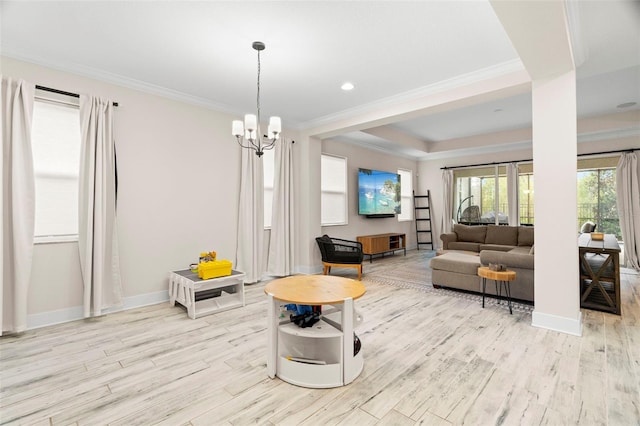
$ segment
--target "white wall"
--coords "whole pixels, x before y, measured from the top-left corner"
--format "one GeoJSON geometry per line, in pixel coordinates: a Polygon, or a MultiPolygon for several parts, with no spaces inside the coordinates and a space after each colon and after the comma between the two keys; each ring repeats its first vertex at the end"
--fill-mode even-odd
{"type": "MultiPolygon", "coordinates": [[[[119,103],[115,113],[115,133],[118,162],[118,223],[121,269],[125,297],[129,305],[167,300],[167,275],[170,270],[183,269],[196,260],[201,251],[217,250],[219,258],[235,261],[240,150],[230,134],[230,124],[233,117],[227,114],[149,94],[3,57],[0,71],[3,75],[27,80],[36,84],[76,93],[86,93],[109,98],[119,103]]],[[[28,308],[30,327],[41,325],[48,315],[64,321],[81,304],[82,294],[77,254],[77,243],[39,245],[35,247],[28,308]]]]}
{"type": "Polygon", "coordinates": [[[322,227],[322,234],[327,234],[333,237],[355,240],[356,236],[363,235],[397,232],[406,234],[407,240],[407,248],[416,248],[415,225],[413,221],[407,221],[399,222],[397,218],[369,218],[358,215],[358,168],[374,169],[395,172],[400,168],[412,171],[414,176],[414,188],[417,194],[416,184],[417,162],[403,157],[395,157],[381,152],[343,143],[336,139],[322,140],[322,153],[346,157],[348,169],[348,225],[322,227]]]}

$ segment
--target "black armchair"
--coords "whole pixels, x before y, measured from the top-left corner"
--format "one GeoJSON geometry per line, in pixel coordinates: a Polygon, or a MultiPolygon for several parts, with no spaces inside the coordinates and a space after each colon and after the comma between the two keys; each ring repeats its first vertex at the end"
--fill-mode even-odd
{"type": "Polygon", "coordinates": [[[362,272],[362,263],[364,256],[361,242],[340,239],[336,238],[332,238],[324,234],[322,237],[317,237],[316,241],[319,247],[321,253],[323,265],[323,275],[330,273],[332,266],[339,267],[345,267],[356,268],[358,272],[358,280],[361,280],[362,272]]]}

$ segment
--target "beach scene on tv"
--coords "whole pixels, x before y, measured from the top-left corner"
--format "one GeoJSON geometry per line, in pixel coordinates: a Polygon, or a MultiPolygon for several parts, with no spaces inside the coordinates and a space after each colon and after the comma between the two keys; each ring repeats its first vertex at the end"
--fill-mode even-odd
{"type": "Polygon", "coordinates": [[[359,214],[364,215],[393,214],[397,214],[401,213],[401,184],[400,175],[395,173],[366,169],[359,169],[358,175],[359,203],[359,214]]]}

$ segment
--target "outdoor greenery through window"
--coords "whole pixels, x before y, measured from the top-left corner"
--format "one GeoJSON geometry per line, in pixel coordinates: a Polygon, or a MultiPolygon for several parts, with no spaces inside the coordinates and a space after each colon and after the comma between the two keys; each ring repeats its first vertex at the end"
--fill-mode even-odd
{"type": "Polygon", "coordinates": [[[506,168],[501,166],[459,170],[454,172],[456,190],[454,219],[459,223],[468,224],[487,223],[492,224],[496,223],[496,219],[499,224],[508,224],[507,183],[506,168]]]}
{"type": "MultiPolygon", "coordinates": [[[[506,167],[497,167],[493,166],[455,170],[454,175],[456,188],[455,193],[454,218],[458,223],[474,224],[481,223],[495,223],[496,211],[499,224],[508,224],[508,213],[506,167]]],[[[577,182],[577,213],[578,231],[584,222],[590,221],[595,223],[597,231],[616,235],[617,239],[622,240],[617,209],[616,178],[616,168],[618,157],[580,159],[578,163],[577,182]]],[[[525,163],[519,165],[518,180],[520,224],[534,225],[534,210],[535,198],[533,166],[525,163]]]]}
{"type": "Polygon", "coordinates": [[[596,224],[596,231],[608,234],[615,234],[618,240],[622,240],[617,208],[616,185],[616,172],[615,168],[602,168],[604,169],[586,170],[580,170],[577,175],[577,195],[578,201],[577,208],[578,226],[581,226],[585,221],[590,221],[596,224]]]}
{"type": "MultiPolygon", "coordinates": [[[[534,187],[533,172],[524,172],[520,171],[519,174],[518,184],[519,202],[519,206],[520,224],[527,224],[534,225],[534,187]]],[[[530,169],[530,164],[528,168],[530,169]]]]}

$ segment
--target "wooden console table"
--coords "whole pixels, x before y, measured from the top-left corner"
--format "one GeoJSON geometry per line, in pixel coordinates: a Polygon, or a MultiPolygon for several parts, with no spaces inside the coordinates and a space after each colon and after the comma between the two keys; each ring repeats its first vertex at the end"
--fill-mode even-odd
{"type": "Polygon", "coordinates": [[[362,316],[355,311],[354,300],[362,296],[366,291],[364,285],[358,281],[342,277],[319,275],[296,275],[272,281],[266,285],[264,290],[268,297],[268,324],[267,373],[270,378],[277,376],[283,380],[296,385],[313,388],[326,388],[342,386],[352,382],[362,371],[364,363],[362,349],[355,353],[354,342],[354,327],[362,322],[362,316]],[[322,315],[320,320],[311,327],[302,328],[292,323],[287,316],[281,317],[280,313],[283,305],[288,303],[306,305],[322,305],[322,315]]]}
{"type": "Polygon", "coordinates": [[[619,254],[621,250],[615,235],[605,234],[603,240],[592,240],[589,232],[579,235],[579,255],[581,307],[614,313],[620,315],[621,311],[620,290],[620,273],[619,254]]]}
{"type": "Polygon", "coordinates": [[[380,254],[384,256],[385,253],[393,253],[397,250],[403,250],[406,257],[406,235],[403,233],[384,233],[386,234],[381,234],[361,236],[356,237],[358,242],[362,243],[363,248],[363,252],[365,255],[369,255],[370,262],[371,264],[373,255],[380,254]]]}

